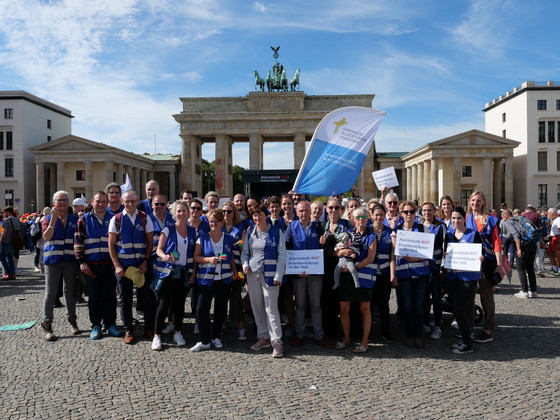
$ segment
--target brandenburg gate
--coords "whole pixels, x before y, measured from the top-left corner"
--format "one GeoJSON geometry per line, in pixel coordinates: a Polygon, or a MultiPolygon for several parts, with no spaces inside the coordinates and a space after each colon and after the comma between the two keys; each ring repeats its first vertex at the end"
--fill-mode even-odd
{"type": "MultiPolygon", "coordinates": [[[[190,189],[202,193],[202,161],[201,148],[203,143],[215,143],[216,190],[222,196],[232,196],[240,191],[233,191],[232,162],[232,143],[237,142],[249,142],[249,169],[259,170],[263,169],[263,142],[286,142],[285,155],[293,153],[294,169],[299,169],[305,156],[306,148],[305,142],[311,139],[317,125],[325,115],[338,108],[348,106],[372,107],[373,94],[351,95],[325,95],[321,96],[307,95],[302,91],[293,91],[265,92],[263,88],[259,91],[250,92],[244,97],[181,97],[182,111],[173,117],[180,125],[180,136],[182,140],[180,185],[182,189],[190,189]]],[[[371,192],[376,190],[371,173],[374,169],[374,145],[369,152],[358,181],[359,190],[371,192]]]]}

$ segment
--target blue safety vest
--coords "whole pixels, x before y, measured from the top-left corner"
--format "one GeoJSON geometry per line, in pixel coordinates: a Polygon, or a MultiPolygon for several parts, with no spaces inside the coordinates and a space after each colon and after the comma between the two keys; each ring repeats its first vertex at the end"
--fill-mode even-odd
{"type": "MultiPolygon", "coordinates": [[[[417,262],[412,262],[410,263],[403,257],[396,256],[396,275],[398,279],[403,279],[417,277],[424,277],[429,275],[430,271],[430,259],[424,259],[417,262]]],[[[412,231],[421,232],[426,232],[426,228],[421,224],[415,222],[413,226],[412,231]]],[[[396,231],[403,229],[403,223],[396,228],[396,231]]]]}
{"type": "Polygon", "coordinates": [[[89,263],[104,262],[111,262],[108,246],[108,230],[110,221],[114,214],[108,210],[105,214],[101,224],[100,225],[99,220],[92,210],[85,215],[83,221],[86,228],[86,237],[84,241],[84,247],[85,261],[89,263]]]}
{"type": "MultiPolygon", "coordinates": [[[[188,226],[187,231],[187,264],[186,266],[189,273],[192,273],[194,265],[194,259],[193,259],[196,242],[196,232],[194,228],[188,226]]],[[[154,265],[153,269],[154,277],[161,279],[168,276],[175,265],[178,264],[178,261],[173,261],[165,262],[158,257],[154,258],[154,265]]],[[[165,253],[168,254],[178,250],[177,241],[177,233],[175,225],[168,227],[169,231],[165,246],[165,253]]]]}
{"type": "Polygon", "coordinates": [[[140,210],[138,211],[142,211],[148,215],[152,214],[153,212],[152,204],[150,200],[149,199],[145,199],[141,201],[138,206],[140,210]]]}
{"type": "Polygon", "coordinates": [[[377,274],[390,274],[390,260],[392,244],[392,239],[391,235],[393,231],[390,227],[384,225],[380,240],[378,240],[377,245],[377,251],[376,249],[377,257],[375,261],[376,268],[377,270],[377,274]]]}
{"type": "MultiPolygon", "coordinates": [[[[228,233],[234,238],[234,244],[242,239],[243,233],[245,227],[242,222],[237,225],[232,227],[232,231],[228,233]]],[[[233,255],[236,266],[236,270],[239,271],[242,269],[241,258],[241,253],[242,247],[234,246],[233,251],[233,255]]],[[[222,232],[227,233],[225,226],[222,226],[222,232]]]]}
{"type": "MultiPolygon", "coordinates": [[[[464,281],[478,281],[481,277],[481,272],[453,270],[447,270],[445,274],[445,279],[458,279],[464,281]]],[[[467,228],[467,229],[459,241],[458,242],[454,236],[454,232],[448,232],[447,236],[448,242],[463,243],[475,243],[475,239],[477,231],[472,229],[467,228]]]]}
{"type": "MultiPolygon", "coordinates": [[[[482,229],[479,233],[482,240],[482,249],[484,258],[488,258],[493,261],[495,261],[496,257],[494,252],[494,248],[492,240],[492,232],[499,227],[497,227],[499,221],[496,217],[492,215],[488,215],[485,223],[482,229]]],[[[466,227],[473,230],[478,231],[475,218],[472,213],[468,213],[466,221],[466,227]]]]}
{"type": "MultiPolygon", "coordinates": [[[[224,283],[229,284],[232,282],[233,271],[230,265],[234,241],[232,236],[226,233],[223,233],[223,246],[222,253],[226,255],[225,260],[221,260],[217,263],[221,265],[221,274],[217,279],[216,277],[215,270],[216,264],[205,263],[199,264],[197,272],[197,284],[200,286],[211,286],[214,280],[220,279],[224,281],[224,283]]],[[[215,256],[209,234],[201,233],[200,236],[200,244],[203,257],[213,257],[215,256]]]]}
{"type": "Polygon", "coordinates": [[[442,221],[438,226],[434,226],[434,224],[432,224],[428,227],[431,233],[435,235],[433,258],[430,264],[433,272],[438,273],[440,271],[443,258],[443,249],[445,234],[445,225],[442,221]]]}
{"type": "Polygon", "coordinates": [[[128,215],[129,214],[122,213],[121,219],[120,234],[116,243],[116,247],[121,265],[125,268],[132,266],[138,267],[143,261],[145,257],[146,243],[146,236],[144,228],[141,221],[141,217],[147,217],[138,210],[134,225],[132,223],[128,215]]]}
{"type": "MultiPolygon", "coordinates": [[[[74,233],[76,229],[78,220],[78,216],[73,214],[68,214],[65,229],[58,218],[55,225],[54,233],[51,240],[45,242],[43,250],[44,260],[44,264],[55,264],[63,261],[77,263],[74,251],[74,233]]],[[[50,224],[51,215],[47,215],[47,220],[50,224]]]]}
{"type": "Polygon", "coordinates": [[[289,225],[287,230],[291,230],[293,242],[293,249],[295,250],[316,249],[320,249],[319,236],[316,225],[310,221],[309,236],[307,236],[304,228],[299,220],[293,220],[289,225]]]}
{"type": "MultiPolygon", "coordinates": [[[[278,225],[273,225],[269,227],[267,239],[265,244],[264,255],[265,260],[264,263],[264,270],[265,282],[270,286],[274,286],[274,278],[277,272],[278,247],[280,235],[279,236],[280,228],[278,225]]],[[[255,230],[254,226],[249,229],[246,241],[248,243],[251,236],[255,230]]],[[[250,247],[248,252],[251,252],[250,247]]]]}
{"type": "Polygon", "coordinates": [[[163,227],[160,226],[159,218],[153,213],[148,216],[152,219],[153,229],[153,247],[152,256],[155,256],[160,236],[162,231],[164,227],[170,228],[175,225],[175,221],[169,211],[166,211],[165,218],[163,222],[163,227]]]}
{"type": "MultiPolygon", "coordinates": [[[[376,265],[374,261],[358,270],[358,276],[361,289],[362,288],[373,288],[376,278],[376,265]]],[[[362,242],[361,244],[359,261],[363,260],[367,257],[369,248],[376,239],[376,235],[372,231],[366,227],[365,231],[362,235],[362,242]]],[[[354,232],[352,230],[350,233],[354,232]]]]}

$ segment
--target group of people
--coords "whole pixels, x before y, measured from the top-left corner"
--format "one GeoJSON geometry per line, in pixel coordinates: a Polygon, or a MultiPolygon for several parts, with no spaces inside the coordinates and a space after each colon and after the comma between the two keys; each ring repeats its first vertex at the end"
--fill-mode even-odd
{"type": "MultiPolygon", "coordinates": [[[[379,311],[382,338],[393,343],[389,306],[391,291],[395,287],[399,314],[404,327],[407,347],[424,348],[423,334],[428,332],[434,341],[442,336],[442,289],[447,293],[462,338],[451,351],[460,354],[473,352],[473,342],[485,343],[493,340],[496,326],[494,296],[495,286],[505,274],[498,217],[487,212],[485,195],[478,190],[470,196],[467,209],[457,206],[449,196],[443,196],[438,206],[430,202],[400,201],[396,193],[383,190],[381,198],[363,203],[357,194],[347,200],[343,209],[341,197],[329,197],[325,203],[306,201],[301,194],[294,193],[270,197],[262,203],[258,197],[238,195],[219,206],[219,194],[209,191],[204,200],[207,207],[189,191],[183,192],[181,199],[170,205],[154,180],[146,183],[146,200],[140,201],[137,192],[130,190],[122,193],[119,185],[111,182],[104,191],[97,191],[91,200],[91,208],[79,215],[70,210],[68,193],[60,190],[54,194],[52,211],[42,219],[43,259],[45,270],[45,291],[42,326],[47,341],[55,340],[53,311],[58,283],[63,279],[68,321],[73,335],[81,332],[77,324],[75,291],[81,274],[86,279],[92,341],[101,338],[105,331],[111,336],[121,336],[123,331],[117,326],[116,309],[118,305],[126,344],[136,342],[133,313],[134,293],[136,289],[137,316],[144,319],[144,333],[154,350],[162,349],[162,334],[173,333],[173,340],[179,347],[187,344],[182,332],[186,298],[189,292],[199,340],[190,350],[197,351],[224,347],[221,338],[227,326],[229,303],[229,321],[237,326],[239,340],[246,340],[245,315],[249,306],[256,323],[256,341],[250,348],[255,351],[272,347],[272,357],[282,357],[284,352],[283,337],[293,336],[291,346],[300,347],[309,336],[319,346],[340,349],[349,347],[357,335],[359,339],[352,351],[358,354],[367,352],[374,311],[379,311]],[[449,243],[480,243],[482,250],[480,271],[444,270],[443,261],[449,243]],[[434,251],[431,259],[395,255],[399,230],[434,234],[434,251]],[[285,274],[287,250],[324,250],[324,274],[285,274]],[[477,283],[485,319],[482,331],[474,335],[473,312],[477,283]],[[214,306],[212,324],[210,313],[214,306]]],[[[536,282],[530,269],[534,246],[521,243],[519,230],[512,235],[517,246],[518,271],[528,272],[527,297],[536,297],[536,282]]]]}

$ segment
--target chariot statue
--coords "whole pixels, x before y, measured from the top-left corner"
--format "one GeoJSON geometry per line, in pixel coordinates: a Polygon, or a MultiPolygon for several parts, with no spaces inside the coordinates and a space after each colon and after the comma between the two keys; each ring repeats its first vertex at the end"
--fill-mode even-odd
{"type": "Polygon", "coordinates": [[[271,49],[274,51],[273,56],[276,61],[271,70],[267,71],[266,79],[262,78],[257,70],[254,71],[255,81],[255,90],[263,92],[265,85],[268,92],[280,91],[285,92],[289,90],[294,91],[300,87],[299,77],[300,75],[300,69],[297,69],[293,78],[292,79],[288,79],[286,70],[282,64],[278,63],[279,52],[280,46],[276,47],[271,46],[271,49]]]}

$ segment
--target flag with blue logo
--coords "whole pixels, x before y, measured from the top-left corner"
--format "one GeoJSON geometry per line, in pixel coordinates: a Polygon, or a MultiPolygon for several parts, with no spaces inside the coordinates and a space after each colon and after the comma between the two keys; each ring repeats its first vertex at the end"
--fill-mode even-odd
{"type": "Polygon", "coordinates": [[[327,196],[341,194],[351,189],[359,175],[376,133],[384,117],[386,112],[358,106],[351,106],[337,109],[326,115],[318,125],[316,129],[296,180],[293,189],[296,193],[327,196]]]}

